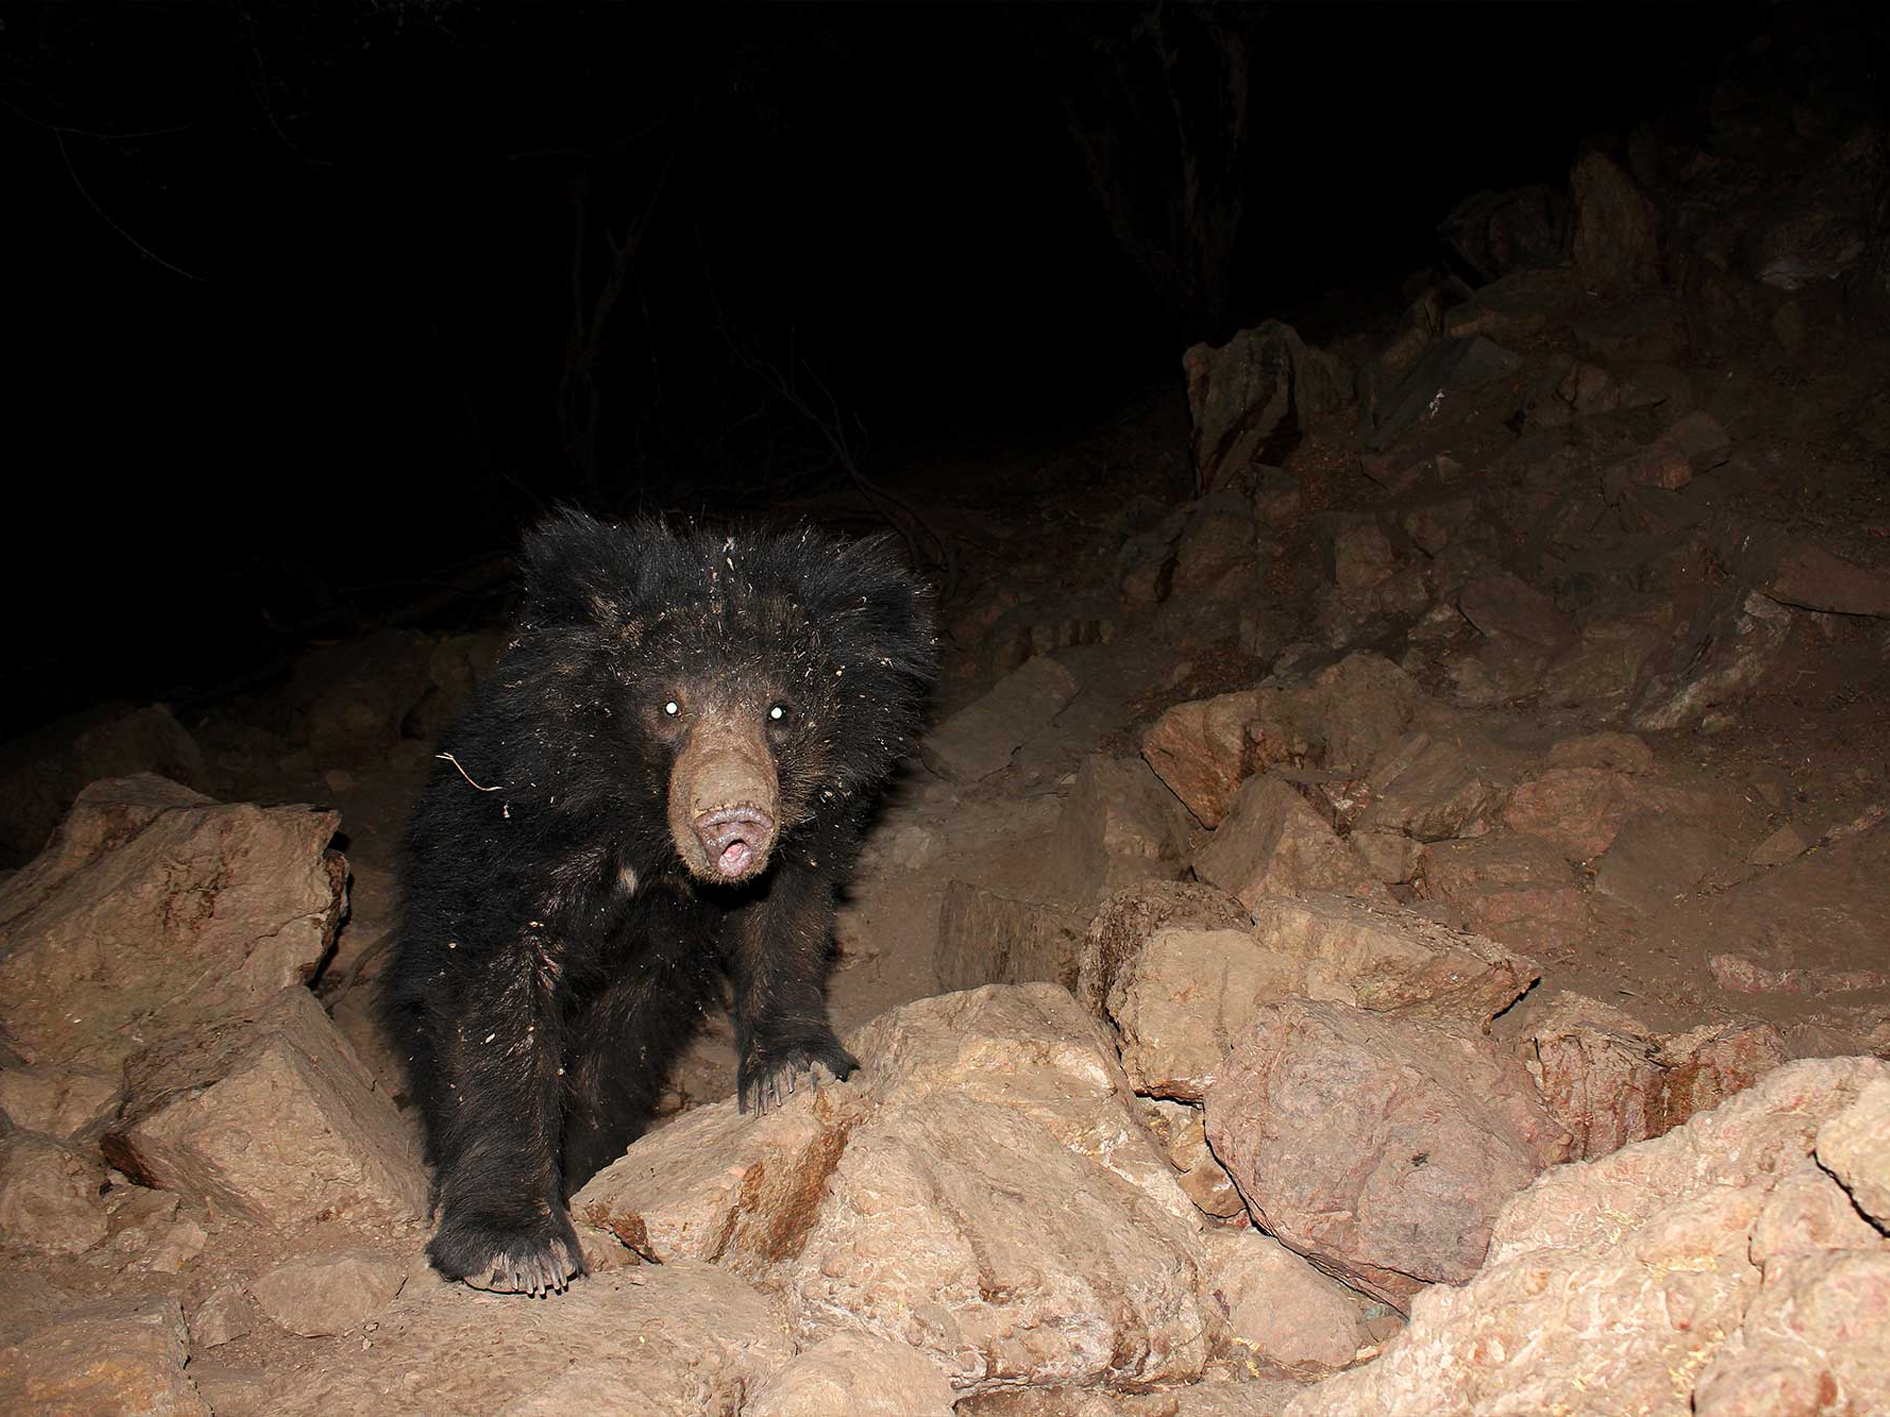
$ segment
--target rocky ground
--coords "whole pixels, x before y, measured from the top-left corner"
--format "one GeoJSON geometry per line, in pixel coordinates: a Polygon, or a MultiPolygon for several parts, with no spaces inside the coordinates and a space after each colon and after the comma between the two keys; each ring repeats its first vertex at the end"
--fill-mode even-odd
{"type": "Polygon", "coordinates": [[[1476,195],[1444,227],[1456,271],[1415,280],[1404,312],[1316,345],[1276,322],[1187,355],[1187,386],[1063,446],[911,469],[905,487],[960,552],[938,721],[883,812],[840,926],[831,1007],[864,1071],[759,1121],[736,1116],[726,1023],[708,1018],[660,1126],[579,1195],[593,1277],[549,1302],[475,1293],[427,1271],[415,1132],[371,1005],[394,907],[393,845],[440,728],[498,651],[498,626],[448,634],[395,629],[311,651],[290,681],[181,724],[162,706],[107,708],[7,750],[3,846],[25,865],[0,883],[0,1405],[8,1410],[1107,1414],[1890,1411],[1890,392],[1880,206],[1885,137],[1729,95],[1686,140],[1655,123],[1577,164],[1566,188],[1476,195]]]}

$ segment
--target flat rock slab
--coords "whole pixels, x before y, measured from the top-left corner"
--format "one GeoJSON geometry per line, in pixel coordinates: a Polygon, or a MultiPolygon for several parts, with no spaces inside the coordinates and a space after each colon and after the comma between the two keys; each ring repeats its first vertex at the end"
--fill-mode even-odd
{"type": "Polygon", "coordinates": [[[178,1193],[249,1221],[284,1229],[324,1217],[387,1222],[416,1218],[425,1206],[428,1187],[413,1135],[306,989],[292,986],[247,1019],[227,1019],[180,1034],[133,1059],[127,1070],[131,1097],[123,1119],[103,1143],[112,1162],[142,1184],[178,1193]]]}
{"type": "Polygon", "coordinates": [[[189,1350],[189,1334],[181,1308],[175,1298],[111,1300],[70,1310],[9,1347],[0,1348],[0,1410],[11,1413],[122,1414],[126,1417],[210,1417],[211,1409],[184,1370],[189,1350]]]}
{"type": "Polygon", "coordinates": [[[1005,677],[984,696],[946,719],[920,741],[919,752],[928,769],[953,782],[970,783],[994,774],[1009,765],[1013,752],[1043,727],[1079,692],[1076,679],[1064,665],[1048,657],[1031,660],[1005,677]]]}
{"type": "Polygon", "coordinates": [[[1266,900],[1255,912],[1254,938],[1265,946],[1306,962],[1308,984],[1320,993],[1298,992],[1367,1010],[1456,1019],[1481,1026],[1520,997],[1541,974],[1536,962],[1487,938],[1451,928],[1413,911],[1334,895],[1312,893],[1298,900],[1266,900]]]}
{"type": "Polygon", "coordinates": [[[348,1360],[295,1374],[272,1395],[268,1410],[274,1414],[413,1412],[471,1417],[582,1412],[735,1416],[748,1395],[794,1351],[771,1301],[732,1273],[687,1260],[591,1276],[552,1300],[483,1294],[460,1284],[419,1278],[379,1314],[373,1348],[351,1353],[348,1360]]]}
{"type": "Polygon", "coordinates": [[[1652,810],[1628,819],[1602,858],[1595,882],[1595,892],[1618,902],[1640,915],[1650,915],[1679,899],[1691,896],[1708,874],[1733,862],[1723,833],[1703,822],[1652,810]]]}
{"type": "Polygon", "coordinates": [[[1117,972],[1107,1001],[1125,1071],[1138,1093],[1197,1103],[1212,1086],[1234,1040],[1262,1006],[1297,997],[1379,1011],[1458,1020],[1480,1027],[1521,995],[1538,975],[1534,963],[1494,943],[1394,907],[1373,907],[1341,897],[1318,893],[1303,900],[1262,901],[1252,930],[1169,928],[1155,930],[1117,972]]]}
{"type": "Polygon", "coordinates": [[[113,1069],[152,1035],[150,1016],[207,1015],[216,1003],[236,1009],[260,1003],[287,985],[306,983],[328,948],[345,902],[346,861],[328,848],[339,824],[337,812],[308,808],[221,804],[159,778],[144,776],[93,784],[84,790],[47,850],[0,888],[0,1022],[27,1060],[113,1069]]]}
{"type": "Polygon", "coordinates": [[[298,1257],[260,1276],[250,1284],[250,1293],[263,1312],[282,1329],[305,1338],[350,1332],[368,1320],[401,1290],[409,1267],[375,1250],[352,1249],[298,1257]]]}
{"type": "Polygon", "coordinates": [[[1890,616],[1890,574],[1860,566],[1811,543],[1794,540],[1779,549],[1771,578],[1764,588],[1769,596],[1781,602],[1810,610],[1881,617],[1890,616]]]}

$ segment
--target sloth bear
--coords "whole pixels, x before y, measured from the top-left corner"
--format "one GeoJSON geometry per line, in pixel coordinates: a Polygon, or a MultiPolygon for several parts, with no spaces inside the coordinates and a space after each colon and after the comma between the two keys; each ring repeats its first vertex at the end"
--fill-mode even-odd
{"type": "Polygon", "coordinates": [[[404,915],[386,988],[388,1024],[423,1115],[438,1224],[427,1253],[438,1270],[478,1288],[535,1295],[562,1290],[583,1265],[565,1199],[642,1131],[670,1062],[708,1005],[733,997],[740,1110],[764,1111],[817,1065],[839,1079],[857,1067],[828,1024],[823,982],[837,888],[854,861],[870,802],[917,731],[936,656],[927,597],[880,541],[844,542],[815,531],[676,534],[655,521],[617,528],[567,510],[529,535],[523,553],[528,599],[516,636],[449,736],[407,827],[404,915]]]}

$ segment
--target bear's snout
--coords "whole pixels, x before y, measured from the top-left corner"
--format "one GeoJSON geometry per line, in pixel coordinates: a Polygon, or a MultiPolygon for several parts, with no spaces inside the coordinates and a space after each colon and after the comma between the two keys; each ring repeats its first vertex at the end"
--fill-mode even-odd
{"type": "Polygon", "coordinates": [[[731,881],[741,879],[765,861],[776,833],[774,819],[765,811],[750,804],[704,812],[695,818],[694,829],[707,858],[718,876],[731,881]]]}
{"type": "Polygon", "coordinates": [[[777,834],[778,777],[771,753],[760,731],[712,713],[695,726],[674,766],[670,789],[670,826],[675,848],[689,872],[700,880],[735,884],[765,871],[777,834]]]}

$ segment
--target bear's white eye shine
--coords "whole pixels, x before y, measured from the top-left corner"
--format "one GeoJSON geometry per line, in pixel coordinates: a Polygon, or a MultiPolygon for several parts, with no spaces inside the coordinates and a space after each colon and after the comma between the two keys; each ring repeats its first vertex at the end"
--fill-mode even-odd
{"type": "Polygon", "coordinates": [[[665,703],[663,711],[666,715],[674,717],[680,713],[680,706],[676,700],[671,700],[665,703]]]}
{"type": "Polygon", "coordinates": [[[771,720],[779,721],[785,718],[785,709],[783,705],[775,704],[769,710],[769,716],[771,720]]]}

